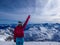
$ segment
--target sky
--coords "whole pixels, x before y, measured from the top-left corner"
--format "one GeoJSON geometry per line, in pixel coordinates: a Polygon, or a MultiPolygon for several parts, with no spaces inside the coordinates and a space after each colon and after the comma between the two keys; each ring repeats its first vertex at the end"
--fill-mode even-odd
{"type": "Polygon", "coordinates": [[[0,0],[0,24],[6,24],[17,23],[18,21],[22,21],[24,23],[28,15],[31,15],[31,17],[28,23],[44,23],[48,22],[49,23],[60,23],[60,0],[0,0]]]}

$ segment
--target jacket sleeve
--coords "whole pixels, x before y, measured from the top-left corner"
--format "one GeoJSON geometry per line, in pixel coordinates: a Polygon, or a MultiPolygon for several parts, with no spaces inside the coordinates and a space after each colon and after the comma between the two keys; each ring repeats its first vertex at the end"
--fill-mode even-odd
{"type": "Polygon", "coordinates": [[[16,42],[16,36],[15,32],[16,28],[14,31],[14,37],[13,35],[14,39],[14,42],[16,42]]]}
{"type": "Polygon", "coordinates": [[[30,15],[29,15],[26,20],[24,24],[23,25],[24,30],[30,18],[30,15]]]}

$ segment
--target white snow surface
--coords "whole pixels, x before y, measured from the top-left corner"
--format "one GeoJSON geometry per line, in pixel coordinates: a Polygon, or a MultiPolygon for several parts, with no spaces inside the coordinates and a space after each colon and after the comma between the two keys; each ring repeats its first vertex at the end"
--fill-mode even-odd
{"type": "MultiPolygon", "coordinates": [[[[60,43],[58,42],[24,42],[24,45],[60,45],[60,43]]],[[[17,44],[12,41],[10,42],[3,41],[5,42],[1,41],[0,40],[0,45],[15,45],[17,44]]]]}

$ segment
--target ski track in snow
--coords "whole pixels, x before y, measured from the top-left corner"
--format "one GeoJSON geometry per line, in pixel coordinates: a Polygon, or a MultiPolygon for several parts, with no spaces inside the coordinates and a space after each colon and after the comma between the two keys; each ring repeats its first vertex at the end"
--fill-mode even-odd
{"type": "MultiPolygon", "coordinates": [[[[60,45],[60,43],[58,42],[24,42],[24,45],[60,45]]],[[[0,41],[0,45],[17,45],[13,42],[8,42],[4,41],[6,42],[0,41]]]]}

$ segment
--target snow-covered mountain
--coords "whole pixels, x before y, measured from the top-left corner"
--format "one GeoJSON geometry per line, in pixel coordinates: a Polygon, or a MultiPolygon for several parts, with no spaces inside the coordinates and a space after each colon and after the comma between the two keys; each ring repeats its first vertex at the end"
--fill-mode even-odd
{"type": "MultiPolygon", "coordinates": [[[[39,24],[28,24],[24,32],[24,37],[25,41],[60,41],[60,34],[59,36],[60,32],[60,24],[58,23],[53,23],[55,24],[49,23],[43,23],[39,24]]],[[[16,26],[16,24],[0,24],[0,41],[12,41],[13,39],[13,33],[14,29],[16,26]]]]}

